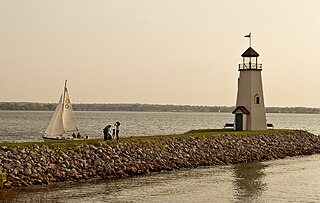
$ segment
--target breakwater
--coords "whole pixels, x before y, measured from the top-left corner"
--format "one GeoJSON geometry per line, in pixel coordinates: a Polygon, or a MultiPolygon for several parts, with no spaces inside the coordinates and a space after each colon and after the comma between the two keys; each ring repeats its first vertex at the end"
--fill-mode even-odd
{"type": "Polygon", "coordinates": [[[109,178],[116,177],[131,176],[166,170],[171,170],[209,165],[221,165],[284,158],[288,156],[307,155],[320,152],[320,137],[307,132],[298,130],[294,131],[274,132],[268,133],[268,132],[255,135],[240,135],[226,134],[206,136],[195,136],[191,133],[184,137],[168,138],[134,139],[113,143],[103,141],[90,144],[80,144],[72,146],[37,145],[10,147],[0,147],[0,162],[1,182],[4,188],[48,184],[56,182],[71,181],[76,181],[94,178],[109,178]]]}

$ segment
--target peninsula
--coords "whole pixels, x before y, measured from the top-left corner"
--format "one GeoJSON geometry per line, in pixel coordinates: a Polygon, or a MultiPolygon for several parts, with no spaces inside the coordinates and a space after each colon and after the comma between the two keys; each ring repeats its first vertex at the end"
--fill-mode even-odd
{"type": "Polygon", "coordinates": [[[253,131],[211,130],[194,130],[185,134],[141,137],[130,137],[121,139],[119,143],[97,139],[81,141],[67,141],[47,143],[40,142],[36,143],[0,143],[0,188],[9,188],[51,184],[57,182],[86,180],[94,178],[101,178],[105,179],[132,176],[168,170],[178,170],[184,168],[192,168],[202,166],[224,165],[283,158],[291,156],[316,154],[320,152],[320,138],[308,132],[299,130],[279,130],[253,131]]]}

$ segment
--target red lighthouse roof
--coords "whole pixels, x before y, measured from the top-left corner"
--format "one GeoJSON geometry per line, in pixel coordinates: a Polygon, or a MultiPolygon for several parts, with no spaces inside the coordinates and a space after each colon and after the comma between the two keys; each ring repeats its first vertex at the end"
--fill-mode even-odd
{"type": "Polygon", "coordinates": [[[245,57],[257,57],[260,55],[252,48],[250,47],[240,56],[245,57]]]}

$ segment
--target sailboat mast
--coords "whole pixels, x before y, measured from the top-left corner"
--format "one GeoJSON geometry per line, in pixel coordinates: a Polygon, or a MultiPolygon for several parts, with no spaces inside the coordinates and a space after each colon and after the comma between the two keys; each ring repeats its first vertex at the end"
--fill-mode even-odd
{"type": "Polygon", "coordinates": [[[65,80],[65,83],[63,93],[63,108],[65,104],[65,96],[66,90],[67,80],[65,80]]]}
{"type": "MultiPolygon", "coordinates": [[[[66,88],[67,82],[67,80],[65,80],[64,88],[63,93],[62,108],[62,123],[64,119],[63,118],[64,111],[65,105],[65,98],[66,90],[67,86],[66,88]]],[[[65,128],[64,131],[65,132],[66,132],[65,128]]]]}

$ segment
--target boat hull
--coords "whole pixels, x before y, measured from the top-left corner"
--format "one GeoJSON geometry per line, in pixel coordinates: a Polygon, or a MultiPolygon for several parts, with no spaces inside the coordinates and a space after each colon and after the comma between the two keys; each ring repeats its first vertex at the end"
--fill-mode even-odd
{"type": "Polygon", "coordinates": [[[73,140],[73,138],[68,138],[60,136],[54,137],[42,136],[44,137],[42,137],[45,142],[56,141],[62,141],[69,140],[73,140]]]}
{"type": "Polygon", "coordinates": [[[45,133],[42,137],[44,141],[45,142],[56,141],[60,141],[75,140],[83,140],[88,139],[88,136],[84,137],[74,137],[71,135],[65,134],[61,135],[51,136],[46,134],[45,133]]]}

